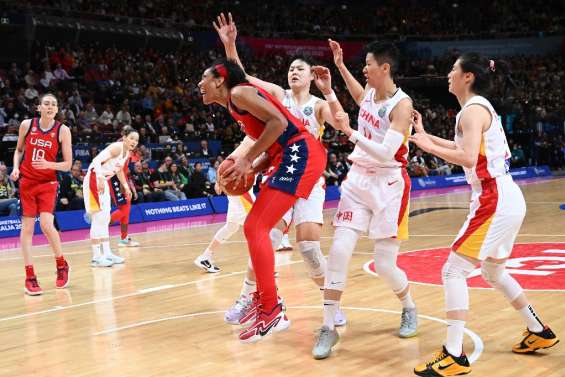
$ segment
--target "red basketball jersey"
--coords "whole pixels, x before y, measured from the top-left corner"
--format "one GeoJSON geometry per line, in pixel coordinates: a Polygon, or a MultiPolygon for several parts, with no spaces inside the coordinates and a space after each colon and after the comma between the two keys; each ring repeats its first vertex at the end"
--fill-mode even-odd
{"type": "Polygon", "coordinates": [[[60,129],[62,124],[56,120],[53,126],[47,130],[42,130],[39,126],[39,118],[33,118],[31,124],[25,137],[24,159],[20,166],[21,175],[28,179],[40,182],[57,181],[56,170],[50,169],[34,169],[32,166],[32,161],[38,160],[43,158],[47,161],[56,162],[58,152],[60,147],[59,138],[60,129]]]}
{"type": "MultiPolygon", "coordinates": [[[[306,129],[301,121],[289,112],[287,108],[276,98],[259,86],[249,83],[244,83],[237,86],[250,86],[256,88],[259,95],[272,104],[284,115],[287,120],[287,126],[285,130],[275,143],[268,148],[267,152],[271,158],[280,154],[287,144],[289,140],[300,134],[309,134],[308,130],[306,129]]],[[[247,136],[255,140],[259,138],[265,128],[265,123],[246,111],[240,110],[231,102],[231,98],[228,98],[228,109],[231,115],[238,123],[247,136]]]]}

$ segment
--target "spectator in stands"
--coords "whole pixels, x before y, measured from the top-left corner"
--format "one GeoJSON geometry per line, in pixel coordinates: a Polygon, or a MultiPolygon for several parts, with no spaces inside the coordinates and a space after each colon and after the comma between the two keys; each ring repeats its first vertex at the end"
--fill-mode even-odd
{"type": "Polygon", "coordinates": [[[97,121],[100,126],[101,129],[106,130],[110,130],[114,127],[112,127],[114,116],[112,109],[112,107],[110,104],[106,104],[105,108],[101,115],[100,116],[97,121]]]}
{"type": "Polygon", "coordinates": [[[132,123],[132,117],[129,111],[129,106],[125,104],[124,104],[120,110],[116,115],[115,119],[114,120],[114,128],[121,128],[120,125],[122,126],[131,125],[132,123]]]}
{"type": "Polygon", "coordinates": [[[511,154],[511,158],[512,166],[515,167],[520,167],[524,166],[526,162],[525,159],[525,155],[523,150],[520,144],[516,143],[512,146],[511,154]]]}
{"type": "Polygon", "coordinates": [[[202,157],[207,158],[211,157],[212,153],[209,149],[208,146],[208,141],[206,140],[201,140],[200,142],[200,146],[199,150],[196,154],[197,157],[202,157]]]}
{"type": "MultiPolygon", "coordinates": [[[[0,216],[14,216],[18,215],[18,200],[15,196],[15,192],[14,185],[8,177],[6,169],[0,169],[0,216]]],[[[5,165],[1,165],[5,167],[5,165]]]]}
{"type": "Polygon", "coordinates": [[[417,148],[415,156],[411,160],[409,164],[409,170],[412,176],[428,176],[429,172],[429,168],[427,167],[426,162],[423,156],[423,151],[417,148]]]}
{"type": "Polygon", "coordinates": [[[179,160],[180,161],[179,170],[181,173],[190,179],[194,170],[194,168],[190,165],[189,160],[187,154],[181,156],[179,160]]]}
{"type": "Polygon", "coordinates": [[[84,209],[84,203],[82,187],[83,185],[83,179],[81,167],[77,164],[73,163],[70,174],[63,174],[61,180],[59,198],[57,205],[57,210],[61,211],[68,210],[75,210],[84,209]]]}
{"type": "Polygon", "coordinates": [[[434,175],[450,175],[452,174],[451,170],[451,166],[443,160],[434,155],[431,155],[429,159],[430,167],[431,167],[430,172],[434,175]]]}
{"type": "Polygon", "coordinates": [[[215,185],[215,184],[217,180],[217,170],[220,164],[217,159],[211,159],[210,163],[210,167],[208,168],[207,175],[207,180],[212,184],[210,185],[215,185]]]}
{"type": "Polygon", "coordinates": [[[148,169],[148,165],[146,162],[147,169],[145,170],[143,169],[143,165],[140,161],[136,161],[134,165],[134,170],[131,175],[132,180],[138,197],[136,203],[165,201],[166,199],[165,195],[163,191],[159,189],[155,189],[152,184],[150,174],[148,169]]]}
{"type": "Polygon", "coordinates": [[[213,188],[210,182],[206,178],[202,170],[202,165],[199,161],[194,164],[194,172],[190,178],[189,187],[189,197],[193,198],[204,197],[213,195],[213,188]]]}
{"type": "Polygon", "coordinates": [[[178,166],[176,163],[172,163],[169,169],[171,174],[172,179],[175,184],[176,188],[184,194],[184,198],[180,198],[182,199],[186,199],[188,195],[189,191],[189,178],[184,175],[180,173],[178,166]]]}
{"type": "Polygon", "coordinates": [[[165,160],[163,161],[160,167],[155,171],[151,174],[150,179],[154,187],[159,189],[163,191],[165,196],[167,200],[172,201],[177,201],[181,199],[187,199],[184,193],[178,190],[174,182],[170,173],[167,168],[165,160]]]}
{"type": "Polygon", "coordinates": [[[340,161],[338,161],[336,153],[329,153],[328,157],[328,161],[324,175],[326,181],[326,185],[330,186],[331,185],[339,185],[346,175],[346,169],[340,161]]]}
{"type": "Polygon", "coordinates": [[[74,79],[74,77],[70,76],[66,70],[65,70],[61,64],[57,64],[56,69],[54,72],[54,75],[57,80],[61,81],[70,80],[74,79]]]}

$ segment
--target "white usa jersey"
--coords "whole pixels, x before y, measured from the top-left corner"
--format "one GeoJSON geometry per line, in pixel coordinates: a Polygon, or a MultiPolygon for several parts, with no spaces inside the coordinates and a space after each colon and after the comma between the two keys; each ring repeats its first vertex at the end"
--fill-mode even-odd
{"type": "Polygon", "coordinates": [[[507,174],[509,169],[508,160],[511,156],[507,141],[502,124],[498,115],[489,101],[485,98],[481,96],[474,96],[467,101],[456,117],[455,142],[458,147],[462,147],[464,135],[460,132],[459,121],[464,110],[471,105],[480,105],[487,109],[491,115],[491,123],[489,129],[482,134],[480,147],[476,165],[471,168],[463,168],[465,173],[467,182],[470,184],[478,183],[483,180],[495,178],[507,174]]]}
{"type": "MultiPolygon", "coordinates": [[[[410,97],[399,88],[393,96],[385,101],[377,103],[374,103],[375,89],[371,88],[367,93],[361,104],[358,119],[358,130],[362,135],[371,140],[378,143],[382,143],[386,133],[390,127],[390,114],[397,104],[402,100],[410,97]]],[[[409,132],[405,137],[403,143],[395,154],[389,161],[383,162],[379,161],[372,157],[357,145],[349,156],[349,159],[356,164],[365,168],[402,168],[406,167],[409,152],[408,145],[409,132]]]]}
{"type": "Polygon", "coordinates": [[[295,116],[300,119],[309,132],[316,138],[320,138],[323,134],[324,126],[320,124],[316,116],[316,103],[322,99],[318,97],[311,95],[309,100],[305,104],[301,106],[297,104],[293,97],[292,90],[285,90],[285,95],[282,104],[295,116]]]}

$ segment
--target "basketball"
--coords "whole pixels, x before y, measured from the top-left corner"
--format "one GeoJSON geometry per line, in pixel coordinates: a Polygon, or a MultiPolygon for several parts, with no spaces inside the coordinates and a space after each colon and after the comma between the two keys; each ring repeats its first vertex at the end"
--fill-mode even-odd
{"type": "MultiPolygon", "coordinates": [[[[254,174],[247,174],[239,183],[233,182],[229,182],[222,185],[224,191],[227,195],[234,196],[242,195],[247,192],[252,188],[255,181],[255,178],[254,174]]],[[[224,172],[230,168],[234,163],[234,159],[228,158],[222,162],[218,168],[218,172],[217,173],[219,181],[223,183],[222,180],[224,172]]]]}

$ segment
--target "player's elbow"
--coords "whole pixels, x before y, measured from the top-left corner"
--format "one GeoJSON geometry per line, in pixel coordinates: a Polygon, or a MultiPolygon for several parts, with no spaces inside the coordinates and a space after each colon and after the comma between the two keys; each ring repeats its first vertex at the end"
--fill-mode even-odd
{"type": "Polygon", "coordinates": [[[474,158],[465,158],[462,162],[461,164],[464,168],[471,169],[475,167],[476,165],[476,159],[474,158]]]}
{"type": "Polygon", "coordinates": [[[72,166],[72,160],[68,160],[70,161],[64,161],[64,163],[61,170],[67,172],[65,171],[70,171],[70,170],[72,166]]]}

